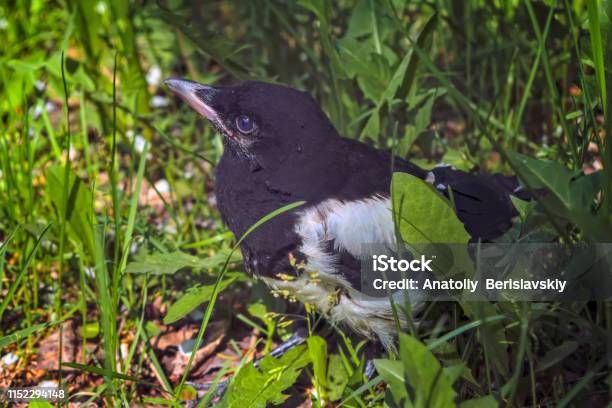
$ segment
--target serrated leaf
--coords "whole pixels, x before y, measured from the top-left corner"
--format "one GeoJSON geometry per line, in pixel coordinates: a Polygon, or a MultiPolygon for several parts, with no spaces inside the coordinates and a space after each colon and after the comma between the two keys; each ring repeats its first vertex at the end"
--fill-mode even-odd
{"type": "MultiPolygon", "coordinates": [[[[175,251],[170,253],[160,253],[148,254],[137,260],[128,264],[126,268],[126,273],[150,273],[155,275],[172,274],[181,269],[189,267],[195,269],[209,269],[223,265],[230,253],[223,251],[209,257],[203,258],[195,256],[179,251],[175,251]]],[[[241,259],[240,253],[234,252],[229,262],[239,262],[241,259]]]]}
{"type": "Polygon", "coordinates": [[[406,242],[411,244],[432,243],[467,243],[470,237],[448,201],[430,185],[424,181],[409,174],[396,172],[392,179],[392,201],[394,220],[402,238],[406,242]]]}
{"type": "Polygon", "coordinates": [[[232,380],[221,402],[218,406],[224,408],[264,408],[271,404],[277,405],[285,401],[289,397],[284,392],[294,384],[302,369],[311,361],[304,345],[294,348],[279,359],[269,356],[264,357],[260,362],[259,369],[250,363],[240,369],[238,373],[232,380]]]}

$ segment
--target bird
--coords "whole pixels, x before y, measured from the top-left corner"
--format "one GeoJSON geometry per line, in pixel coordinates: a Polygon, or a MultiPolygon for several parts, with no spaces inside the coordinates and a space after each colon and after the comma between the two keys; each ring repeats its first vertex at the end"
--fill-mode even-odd
{"type": "Polygon", "coordinates": [[[311,305],[334,325],[346,327],[366,338],[379,342],[386,348],[393,348],[397,331],[389,298],[366,297],[359,289],[361,262],[372,255],[362,248],[365,242],[394,246],[396,238],[391,208],[390,187],[393,172],[404,172],[427,182],[445,196],[452,191],[456,214],[473,240],[491,241],[512,228],[513,218],[518,215],[510,196],[522,194],[518,181],[512,177],[499,175],[471,174],[444,164],[428,171],[392,153],[340,135],[328,117],[310,94],[284,85],[255,81],[244,81],[230,86],[211,86],[175,77],[164,80],[167,87],[216,128],[223,137],[224,150],[216,167],[215,195],[222,220],[237,238],[243,236],[251,226],[268,214],[291,203],[302,201],[306,204],[277,215],[257,228],[242,241],[241,248],[246,271],[264,281],[276,294],[311,305]]]}

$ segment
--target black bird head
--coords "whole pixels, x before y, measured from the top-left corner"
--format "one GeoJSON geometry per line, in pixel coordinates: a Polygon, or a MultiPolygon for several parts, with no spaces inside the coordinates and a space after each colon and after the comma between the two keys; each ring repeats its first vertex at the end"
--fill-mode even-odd
{"type": "Polygon", "coordinates": [[[331,137],[338,136],[329,120],[309,94],[281,85],[252,81],[245,81],[233,86],[210,86],[183,79],[170,78],[164,81],[168,87],[215,126],[218,131],[223,134],[226,147],[251,166],[255,163],[259,166],[271,166],[292,151],[311,150],[317,149],[331,137]]]}

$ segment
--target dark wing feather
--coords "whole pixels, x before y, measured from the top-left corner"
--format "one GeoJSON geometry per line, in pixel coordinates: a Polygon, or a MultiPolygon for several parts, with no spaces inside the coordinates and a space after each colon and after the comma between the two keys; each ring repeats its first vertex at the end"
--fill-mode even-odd
{"type": "Polygon", "coordinates": [[[463,223],[467,231],[474,240],[481,239],[486,241],[495,239],[511,228],[512,220],[518,214],[509,196],[516,195],[521,198],[526,198],[515,178],[498,175],[476,175],[457,170],[449,166],[435,168],[432,172],[434,176],[433,185],[448,197],[450,188],[458,217],[463,223]]]}

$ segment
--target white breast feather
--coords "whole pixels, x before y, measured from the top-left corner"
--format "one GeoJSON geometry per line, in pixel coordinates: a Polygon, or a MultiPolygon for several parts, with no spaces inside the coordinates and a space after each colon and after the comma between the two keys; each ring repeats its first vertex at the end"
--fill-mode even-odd
{"type": "Polygon", "coordinates": [[[301,302],[312,304],[334,323],[343,323],[365,336],[370,338],[377,337],[386,348],[393,348],[395,329],[390,303],[387,298],[372,298],[359,292],[342,276],[337,273],[338,254],[329,252],[329,241],[334,240],[334,251],[347,251],[357,259],[368,259],[372,254],[363,252],[368,244],[384,245],[389,248],[395,248],[395,236],[390,199],[379,196],[366,199],[346,202],[332,199],[301,212],[295,231],[302,237],[302,244],[299,249],[308,259],[305,270],[317,273],[318,278],[313,282],[308,274],[303,274],[295,280],[285,281],[274,279],[264,279],[273,289],[290,291],[301,302]],[[340,287],[349,296],[341,296],[337,302],[330,301],[340,287]]]}
{"type": "Polygon", "coordinates": [[[390,199],[378,196],[364,200],[343,202],[335,199],[328,200],[301,213],[296,229],[297,233],[301,236],[303,243],[300,251],[306,255],[312,268],[324,273],[335,274],[336,257],[326,251],[328,242],[333,240],[336,251],[346,251],[359,260],[368,258],[371,254],[363,252],[364,245],[373,243],[395,248],[395,238],[390,199]]]}

